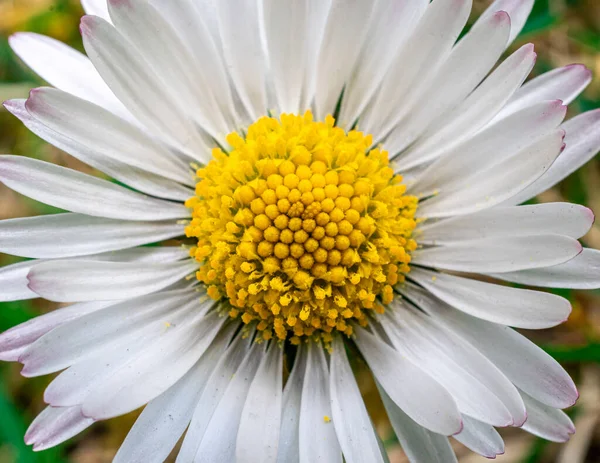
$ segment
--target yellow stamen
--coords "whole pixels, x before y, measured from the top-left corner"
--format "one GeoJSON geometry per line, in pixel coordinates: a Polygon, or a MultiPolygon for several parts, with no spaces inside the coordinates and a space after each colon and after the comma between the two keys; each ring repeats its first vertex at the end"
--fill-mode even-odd
{"type": "Polygon", "coordinates": [[[298,344],[303,336],[330,342],[332,332],[336,330],[351,336],[353,321],[365,327],[370,311],[382,312],[383,308],[378,300],[387,305],[393,298],[393,286],[409,272],[410,254],[417,246],[411,236],[416,226],[415,215],[418,199],[405,194],[406,188],[389,166],[388,153],[380,148],[369,149],[373,138],[358,131],[347,132],[335,126],[333,117],[328,116],[324,122],[314,122],[311,112],[300,115],[281,115],[280,119],[265,116],[249,126],[246,137],[234,132],[226,138],[232,149],[228,154],[215,148],[211,163],[197,171],[196,195],[186,202],[194,217],[186,228],[186,235],[198,240],[191,254],[201,265],[196,277],[208,286],[208,294],[215,299],[226,298],[230,304],[229,315],[248,324],[255,323],[261,340],[273,337],[298,344]]]}

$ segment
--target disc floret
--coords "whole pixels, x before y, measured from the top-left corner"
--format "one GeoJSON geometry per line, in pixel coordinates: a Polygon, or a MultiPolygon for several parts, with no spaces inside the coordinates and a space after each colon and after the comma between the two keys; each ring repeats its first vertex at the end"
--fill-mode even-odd
{"type": "Polygon", "coordinates": [[[187,236],[198,240],[191,254],[201,265],[196,277],[208,287],[208,294],[215,299],[227,298],[231,307],[228,315],[234,318],[240,317],[245,324],[256,323],[260,338],[266,340],[276,337],[298,343],[302,337],[313,336],[328,341],[333,330],[352,335],[351,320],[366,326],[369,311],[383,311],[382,305],[391,302],[393,295],[392,287],[409,272],[410,252],[417,247],[411,236],[416,224],[417,197],[405,195],[406,189],[389,165],[388,153],[380,148],[370,149],[373,137],[354,130],[347,133],[329,116],[322,122],[315,122],[310,111],[301,116],[284,114],[279,118],[263,117],[249,127],[245,137],[235,132],[226,137],[232,148],[228,154],[216,147],[209,165],[197,170],[196,195],[185,203],[192,211],[193,218],[186,230],[187,236]]]}

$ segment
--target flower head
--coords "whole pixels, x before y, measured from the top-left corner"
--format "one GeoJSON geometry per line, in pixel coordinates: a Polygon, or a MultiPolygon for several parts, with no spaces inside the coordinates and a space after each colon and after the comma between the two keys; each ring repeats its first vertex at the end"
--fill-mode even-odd
{"type": "Polygon", "coordinates": [[[59,444],[96,422],[146,406],[114,461],[163,461],[186,432],[177,461],[327,461],[376,462],[385,460],[351,368],[352,356],[362,356],[374,375],[390,421],[411,461],[455,462],[447,435],[488,458],[503,452],[503,441],[494,427],[517,426],[550,440],[565,441],[575,429],[563,411],[578,399],[574,383],[556,361],[510,327],[540,329],[556,325],[568,318],[570,302],[548,292],[507,286],[504,281],[539,287],[598,288],[599,252],[582,248],[577,240],[589,230],[594,216],[586,207],[561,203],[519,206],[581,166],[600,149],[600,114],[594,110],[563,123],[567,106],[590,81],[589,71],[579,64],[552,71],[523,84],[536,61],[532,46],[527,44],[494,66],[525,24],[533,0],[496,0],[463,38],[458,39],[470,13],[471,0],[358,1],[268,0],[173,1],[85,0],[81,30],[87,57],[47,37],[23,33],[11,37],[13,50],[54,88],[34,89],[28,99],[7,101],[4,105],[36,134],[123,185],[25,157],[0,156],[0,181],[16,191],[69,212],[61,214],[0,222],[0,251],[33,259],[0,269],[2,300],[41,298],[72,304],[0,334],[0,359],[23,362],[25,377],[61,371],[43,395],[49,406],[33,422],[25,438],[37,451],[59,444]]]}

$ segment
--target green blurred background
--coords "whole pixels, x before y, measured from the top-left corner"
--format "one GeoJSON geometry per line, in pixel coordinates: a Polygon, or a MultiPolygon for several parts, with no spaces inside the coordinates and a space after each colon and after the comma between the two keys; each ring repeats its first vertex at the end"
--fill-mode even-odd
{"type": "MultiPolygon", "coordinates": [[[[570,412],[579,428],[574,438],[566,445],[551,444],[514,429],[503,430],[506,442],[506,455],[498,457],[498,462],[533,463],[552,462],[565,463],[600,462],[600,292],[559,291],[573,303],[573,312],[568,322],[552,330],[526,333],[565,365],[577,381],[582,398],[570,412]]],[[[43,408],[42,394],[51,377],[26,379],[19,376],[20,364],[0,364],[0,463],[109,462],[135,419],[136,413],[104,423],[100,423],[58,448],[35,454],[23,443],[23,436],[28,425],[43,408]]],[[[581,97],[570,107],[570,116],[583,111],[600,107],[600,0],[536,0],[534,10],[521,36],[512,49],[530,41],[535,44],[538,57],[534,75],[570,63],[584,63],[594,72],[595,80],[581,97]]],[[[27,97],[29,89],[44,84],[19,61],[9,48],[7,38],[15,31],[32,31],[49,35],[82,50],[78,27],[82,11],[78,0],[0,0],[0,100],[27,97]]],[[[32,135],[13,117],[0,108],[0,153],[24,155],[46,160],[88,172],[92,170],[32,135]]],[[[597,158],[555,188],[536,199],[541,202],[565,200],[585,204],[600,214],[600,170],[597,158]]],[[[393,463],[407,462],[381,410],[371,378],[367,373],[360,375],[360,383],[379,431],[387,446],[393,463]]],[[[52,213],[57,211],[12,192],[0,184],[0,219],[52,213]]],[[[32,317],[56,308],[53,304],[38,299],[28,302],[0,303],[0,332],[32,317]]],[[[474,463],[488,461],[456,443],[456,450],[461,462],[474,463]]],[[[586,246],[600,248],[600,227],[598,223],[583,240],[586,246]]],[[[475,0],[473,18],[477,17],[491,1],[475,0]]],[[[0,254],[0,265],[14,263],[14,258],[0,254]]]]}

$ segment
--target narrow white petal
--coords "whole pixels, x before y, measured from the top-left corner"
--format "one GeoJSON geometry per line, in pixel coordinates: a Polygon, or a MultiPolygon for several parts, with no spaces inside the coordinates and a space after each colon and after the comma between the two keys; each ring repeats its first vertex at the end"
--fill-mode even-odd
{"type": "Polygon", "coordinates": [[[512,205],[524,202],[545,191],[567,177],[586,163],[600,151],[600,110],[594,110],[579,115],[566,122],[561,126],[565,131],[565,149],[546,173],[518,194],[506,201],[505,205],[512,205]]]}
{"type": "Polygon", "coordinates": [[[227,387],[242,363],[250,355],[259,354],[257,344],[253,343],[253,350],[249,352],[250,345],[253,341],[251,335],[244,339],[240,334],[234,340],[217,364],[212,373],[207,379],[207,383],[198,400],[193,412],[193,416],[177,458],[177,462],[193,462],[200,445],[214,413],[226,391],[227,387]]]}
{"type": "Polygon", "coordinates": [[[399,305],[392,311],[388,311],[388,318],[383,326],[400,353],[407,356],[433,377],[452,394],[462,413],[495,426],[521,425],[525,420],[525,408],[516,389],[498,368],[471,345],[452,333],[442,330],[428,317],[407,306],[399,305]]]}
{"type": "Polygon", "coordinates": [[[437,122],[432,125],[424,135],[403,153],[399,160],[399,165],[403,170],[424,164],[444,154],[469,138],[487,124],[498,112],[523,82],[532,69],[536,59],[536,55],[533,50],[533,45],[527,44],[515,52],[504,61],[454,110],[437,122]]]}
{"type": "Polygon", "coordinates": [[[575,426],[569,417],[562,411],[558,409],[550,407],[541,403],[524,393],[522,393],[524,402],[527,408],[528,418],[523,427],[523,429],[537,436],[550,441],[562,443],[568,441],[570,437],[575,431],[575,426]]]}
{"type": "Polygon", "coordinates": [[[563,139],[565,133],[561,128],[541,138],[514,155],[484,170],[480,171],[465,184],[445,191],[423,202],[419,209],[419,217],[436,218],[447,217],[472,213],[495,206],[514,196],[543,175],[550,167],[562,151],[564,147],[563,139]]]}
{"type": "Polygon", "coordinates": [[[180,38],[180,46],[186,48],[189,55],[194,79],[197,87],[205,96],[215,108],[219,118],[223,118],[232,128],[237,118],[237,109],[234,104],[230,80],[225,65],[218,28],[216,4],[213,0],[180,0],[176,2],[165,2],[161,0],[151,0],[153,5],[171,26],[180,38]]]}
{"type": "Polygon", "coordinates": [[[166,329],[139,355],[112,371],[109,377],[95,385],[82,405],[82,413],[95,419],[107,419],[127,413],[140,407],[161,394],[183,377],[209,347],[219,332],[225,320],[214,311],[205,317],[199,313],[186,324],[172,325],[166,329]]]}
{"type": "Polygon", "coordinates": [[[446,437],[429,431],[416,423],[397,406],[379,385],[380,394],[393,428],[404,451],[412,463],[456,463],[457,459],[446,437]]]}
{"type": "Polygon", "coordinates": [[[149,65],[151,70],[162,83],[164,93],[171,98],[175,106],[191,120],[195,121],[214,137],[224,143],[224,136],[228,130],[228,125],[219,108],[214,102],[211,92],[201,83],[206,72],[205,67],[198,66],[187,46],[183,44],[174,27],[164,15],[151,2],[126,2],[119,0],[108,0],[109,11],[116,28],[137,50],[141,59],[149,65]]]}
{"type": "Polygon", "coordinates": [[[103,78],[115,94],[147,129],[190,156],[203,162],[207,160],[211,149],[201,136],[199,128],[181,110],[170,94],[168,88],[136,51],[135,47],[120,33],[106,21],[94,16],[83,16],[81,24],[83,42],[88,55],[103,78]]]}
{"type": "Polygon", "coordinates": [[[486,238],[456,243],[419,250],[414,252],[412,262],[417,265],[448,270],[468,272],[472,273],[511,272],[518,270],[537,269],[561,264],[570,260],[583,251],[579,241],[569,237],[557,235],[540,235],[538,236],[522,236],[502,238],[486,238]]]}
{"type": "MultiPolygon", "coordinates": [[[[411,89],[406,98],[399,106],[385,127],[394,128],[385,141],[385,148],[394,154],[404,149],[415,141],[429,126],[459,105],[480,83],[494,66],[506,47],[510,31],[510,20],[507,12],[499,11],[471,29],[467,35],[453,48],[447,59],[431,77],[422,80],[429,80],[428,84],[419,92],[411,89]],[[485,54],[480,53],[482,49],[486,50],[485,54]],[[470,69],[467,74],[464,69],[470,69]],[[423,105],[423,100],[429,101],[423,105]]],[[[387,134],[387,129],[382,130],[387,134]]]]}
{"type": "Polygon", "coordinates": [[[46,36],[27,32],[13,34],[9,39],[10,46],[13,50],[33,71],[54,87],[96,104],[126,119],[131,119],[131,115],[114,95],[102,79],[88,58],[84,55],[59,41],[46,36]]]}
{"type": "Polygon", "coordinates": [[[27,261],[9,265],[0,268],[0,302],[23,300],[33,299],[39,297],[36,293],[29,289],[27,275],[32,267],[38,261],[27,261]]]}
{"type": "Polygon", "coordinates": [[[377,436],[373,427],[346,355],[345,348],[340,336],[336,336],[332,346],[330,380],[331,406],[333,417],[333,422],[345,460],[349,463],[372,462],[380,462],[384,461],[378,442],[377,436]]]}
{"type": "Polygon", "coordinates": [[[10,188],[31,198],[59,208],[94,216],[127,220],[150,220],[154,221],[188,217],[191,212],[183,205],[156,199],[131,191],[102,179],[96,178],[73,170],[30,158],[20,156],[2,155],[0,159],[0,181],[10,188]]]}
{"type": "Polygon", "coordinates": [[[283,398],[282,407],[283,411],[277,459],[277,463],[299,463],[299,454],[300,450],[299,443],[299,423],[301,411],[301,404],[302,392],[306,366],[306,349],[301,344],[298,348],[292,369],[286,383],[283,393],[283,398]]]}
{"type": "Polygon", "coordinates": [[[161,395],[148,403],[125,439],[113,461],[117,463],[161,463],[166,459],[185,430],[190,421],[197,402],[206,384],[207,380],[224,351],[231,336],[231,329],[224,329],[218,337],[196,364],[190,369],[186,375],[161,395]]]}
{"type": "Polygon", "coordinates": [[[429,3],[429,0],[416,0],[408,2],[398,2],[394,0],[384,0],[376,3],[361,52],[358,58],[351,76],[344,92],[338,125],[348,128],[356,121],[379,87],[400,48],[405,45],[406,41],[418,23],[429,3]]]}
{"type": "Polygon", "coordinates": [[[93,146],[79,143],[47,127],[29,113],[25,106],[27,100],[11,100],[4,103],[6,109],[21,120],[27,128],[39,137],[83,162],[107,174],[117,180],[141,192],[158,197],[175,200],[184,201],[194,195],[192,190],[165,178],[161,175],[156,175],[134,167],[118,159],[107,157],[93,146]]]}
{"type": "Polygon", "coordinates": [[[46,407],[36,418],[32,423],[26,433],[25,438],[25,442],[29,445],[33,445],[34,451],[41,451],[55,446],[65,441],[78,434],[93,424],[94,420],[83,415],[79,407],[58,408],[50,407],[46,407]]]}
{"type": "Polygon", "coordinates": [[[58,302],[72,302],[102,300],[126,299],[151,293],[161,290],[193,273],[198,264],[190,260],[181,262],[150,265],[141,263],[100,262],[81,260],[59,260],[61,261],[43,263],[33,267],[28,276],[30,288],[44,298],[58,302]]]}
{"type": "Polygon", "coordinates": [[[280,113],[297,113],[301,112],[300,104],[303,90],[305,62],[307,59],[305,38],[308,27],[309,13],[309,0],[295,0],[288,2],[282,2],[278,0],[266,0],[264,4],[265,28],[271,70],[280,113]]]}
{"type": "Polygon", "coordinates": [[[582,252],[574,258],[561,264],[550,267],[513,272],[493,274],[491,276],[503,280],[526,285],[542,287],[559,288],[588,289],[596,289],[600,288],[600,251],[588,248],[584,248],[582,252]]]}
{"type": "Polygon", "coordinates": [[[60,90],[49,88],[33,89],[25,107],[33,117],[50,129],[71,140],[76,144],[93,146],[102,155],[128,164],[132,166],[189,186],[194,186],[193,175],[190,167],[176,155],[154,141],[140,129],[92,103],[80,99],[60,90]]]}
{"type": "Polygon", "coordinates": [[[378,382],[395,403],[412,419],[418,424],[433,432],[445,435],[457,434],[462,428],[461,415],[454,400],[449,392],[430,376],[380,339],[357,326],[356,331],[356,343],[378,382]]]}
{"type": "Polygon", "coordinates": [[[247,398],[242,413],[236,443],[236,460],[241,461],[261,463],[275,463],[277,459],[282,413],[282,400],[283,348],[279,346],[277,342],[272,342],[263,358],[248,392],[247,398]]]}
{"type": "Polygon", "coordinates": [[[546,136],[558,127],[563,120],[567,110],[561,101],[545,101],[526,108],[488,127],[471,138],[447,151],[436,161],[420,175],[418,180],[410,187],[410,191],[416,193],[421,197],[430,195],[435,191],[445,192],[460,188],[484,171],[493,166],[497,165],[531,145],[542,137],[546,136]]]}
{"type": "Polygon", "coordinates": [[[412,289],[409,297],[447,330],[451,330],[466,340],[494,363],[516,386],[549,406],[563,408],[573,405],[578,397],[578,393],[573,381],[557,361],[528,339],[510,328],[481,320],[458,311],[433,298],[424,291],[417,291],[412,289]]]}
{"type": "Polygon", "coordinates": [[[81,0],[81,3],[86,14],[98,16],[110,22],[110,16],[108,11],[107,0],[81,0]]]}
{"type": "Polygon", "coordinates": [[[304,93],[302,97],[301,108],[306,109],[311,108],[314,99],[317,83],[317,70],[319,59],[319,54],[321,47],[329,14],[333,0],[308,0],[309,11],[306,36],[304,40],[306,44],[306,52],[307,58],[304,71],[304,93]]]}
{"type": "Polygon", "coordinates": [[[453,437],[471,450],[481,455],[492,459],[499,455],[504,453],[504,441],[500,435],[493,426],[481,422],[464,415],[464,429],[459,433],[453,437]]]}
{"type": "Polygon", "coordinates": [[[184,226],[173,222],[138,222],[107,219],[77,214],[68,213],[0,221],[0,252],[23,257],[38,258],[61,258],[87,255],[118,250],[158,242],[184,235],[184,226]]]}
{"type": "Polygon", "coordinates": [[[179,459],[177,461],[191,461],[201,463],[229,463],[235,460],[236,442],[243,409],[247,398],[250,387],[262,360],[266,354],[263,347],[255,344],[251,349],[243,362],[229,381],[224,394],[212,416],[195,456],[191,460],[179,459]]]}
{"type": "Polygon", "coordinates": [[[267,107],[266,78],[266,59],[262,45],[260,34],[261,21],[259,17],[259,9],[258,2],[250,0],[215,1],[217,10],[219,27],[223,50],[228,70],[243,104],[253,120],[265,114],[267,107]]]}
{"type": "Polygon", "coordinates": [[[542,204],[509,207],[499,207],[490,209],[473,214],[427,223],[419,228],[415,233],[420,244],[437,245],[448,244],[484,238],[499,238],[536,235],[543,231],[544,233],[562,235],[578,239],[585,235],[593,225],[594,219],[594,213],[588,207],[567,203],[546,203],[542,204]]]}
{"type": "Polygon", "coordinates": [[[328,114],[333,113],[344,86],[349,79],[367,33],[368,28],[364,26],[371,16],[374,2],[368,2],[352,0],[333,0],[329,12],[325,28],[316,71],[316,83],[315,106],[317,119],[322,119],[328,114]]]}
{"type": "MultiPolygon", "coordinates": [[[[141,297],[112,305],[103,310],[92,312],[63,324],[43,336],[31,345],[18,360],[25,365],[23,375],[35,376],[57,371],[79,362],[87,356],[114,342],[126,341],[130,336],[157,336],[162,332],[167,330],[166,323],[179,312],[186,312],[199,307],[198,294],[191,290],[176,290],[141,297]]],[[[54,405],[64,405],[53,400],[54,405]]]]}
{"type": "Polygon", "coordinates": [[[418,283],[437,297],[455,308],[475,317],[492,322],[527,329],[543,329],[555,326],[565,321],[571,312],[571,306],[568,300],[559,296],[549,293],[516,288],[430,271],[418,268],[412,268],[410,274],[410,278],[418,283]]]}
{"type": "Polygon", "coordinates": [[[41,337],[55,328],[85,315],[107,307],[117,302],[115,301],[104,301],[100,302],[94,302],[80,303],[65,307],[34,318],[12,328],[0,334],[0,360],[9,361],[17,361],[22,354],[30,345],[41,337]]]}
{"type": "Polygon", "coordinates": [[[498,114],[497,118],[505,117],[522,108],[540,101],[560,99],[566,105],[570,104],[589,84],[592,79],[592,72],[582,64],[573,64],[547,72],[533,79],[525,84],[516,92],[503,110],[498,114]]]}
{"type": "Polygon", "coordinates": [[[499,11],[505,11],[509,14],[511,21],[511,33],[507,46],[515,40],[523,28],[532,9],[533,8],[534,0],[495,0],[492,4],[479,18],[478,22],[480,22],[499,11]]]}
{"type": "Polygon", "coordinates": [[[303,386],[299,422],[299,463],[311,463],[315,461],[342,462],[342,454],[336,433],[336,429],[331,421],[332,413],[329,379],[330,373],[322,346],[310,342],[306,347],[306,367],[303,386]]]}
{"type": "MultiPolygon", "coordinates": [[[[377,108],[369,114],[368,118],[362,121],[362,128],[378,137],[384,135],[381,129],[388,125],[392,117],[401,106],[403,101],[413,95],[420,94],[432,81],[424,76],[435,77],[436,72],[442,64],[446,60],[451,49],[468,19],[472,4],[472,0],[437,0],[428,6],[413,32],[397,55],[394,61],[382,83],[381,88],[371,107],[377,108]]],[[[391,122],[397,122],[396,118],[391,122]]]]}

